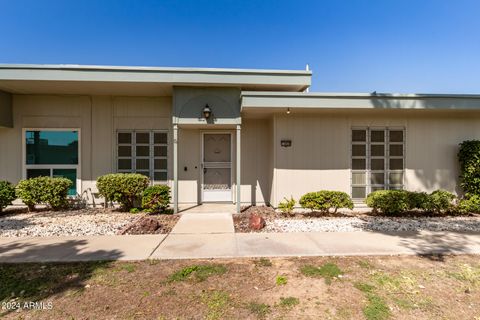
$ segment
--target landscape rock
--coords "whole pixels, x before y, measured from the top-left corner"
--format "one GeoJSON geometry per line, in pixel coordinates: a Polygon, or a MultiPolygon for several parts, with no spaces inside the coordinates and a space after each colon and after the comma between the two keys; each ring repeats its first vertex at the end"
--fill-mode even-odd
{"type": "Polygon", "coordinates": [[[251,215],[249,218],[249,227],[253,230],[259,230],[263,229],[266,225],[266,223],[264,219],[261,216],[257,215],[251,215]]]}
{"type": "Polygon", "coordinates": [[[158,220],[152,217],[145,216],[140,218],[124,228],[118,233],[123,235],[126,234],[155,234],[161,227],[161,225],[158,220]]]}

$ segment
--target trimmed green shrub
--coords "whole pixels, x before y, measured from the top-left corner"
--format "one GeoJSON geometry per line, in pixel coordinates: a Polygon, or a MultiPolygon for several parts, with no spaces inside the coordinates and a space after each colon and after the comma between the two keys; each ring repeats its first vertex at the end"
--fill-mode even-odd
{"type": "Polygon", "coordinates": [[[141,174],[127,173],[118,173],[114,174],[109,174],[99,177],[96,184],[100,195],[104,197],[106,201],[114,201],[120,203],[123,210],[128,211],[136,205],[134,204],[140,200],[143,192],[148,186],[150,182],[149,178],[141,174]]]}
{"type": "Polygon", "coordinates": [[[378,190],[369,194],[366,199],[366,204],[373,209],[374,212],[380,211],[386,214],[397,214],[415,209],[429,212],[442,213],[447,212],[453,209],[453,200],[455,199],[455,195],[445,190],[437,190],[429,194],[422,192],[414,192],[403,190],[378,190]]]}
{"type": "Polygon", "coordinates": [[[317,210],[323,213],[326,213],[330,211],[330,209],[334,209],[334,214],[340,208],[344,208],[353,209],[353,202],[349,195],[344,192],[339,191],[335,191],[321,190],[322,191],[308,193],[302,196],[299,203],[303,208],[309,209],[313,211],[317,210]]]}
{"type": "Polygon", "coordinates": [[[72,185],[72,181],[66,178],[57,177],[53,178],[47,177],[46,184],[41,197],[42,202],[50,206],[54,210],[58,210],[67,206],[68,204],[67,198],[69,189],[72,185]]]}
{"type": "Polygon", "coordinates": [[[376,212],[380,211],[386,214],[396,214],[404,212],[410,209],[409,198],[412,198],[407,191],[401,190],[379,190],[371,193],[367,196],[366,201],[367,206],[373,208],[373,211],[376,212]]]}
{"type": "Polygon", "coordinates": [[[35,211],[35,205],[43,203],[43,197],[47,182],[48,177],[37,177],[35,178],[26,179],[20,181],[16,187],[17,197],[21,199],[25,205],[27,205],[29,211],[35,211]]]}
{"type": "Polygon", "coordinates": [[[465,141],[460,144],[460,148],[458,154],[458,158],[460,165],[460,185],[463,189],[465,193],[470,194],[480,194],[480,140],[471,140],[469,141],[465,141]]]}
{"type": "Polygon", "coordinates": [[[459,201],[457,208],[458,212],[463,214],[470,213],[480,213],[480,195],[472,195],[464,198],[459,201]]]}
{"type": "Polygon", "coordinates": [[[147,211],[153,213],[157,213],[164,212],[169,205],[171,199],[170,192],[170,188],[165,185],[154,185],[156,186],[151,186],[146,189],[143,193],[142,200],[142,207],[147,211]]]}
{"type": "Polygon", "coordinates": [[[42,176],[23,180],[21,180],[17,186],[17,195],[29,209],[29,211],[34,211],[37,204],[45,204],[50,206],[54,211],[65,207],[68,203],[67,199],[68,191],[72,184],[70,180],[66,178],[54,178],[42,176]]]}
{"type": "Polygon", "coordinates": [[[2,212],[3,208],[4,208],[12,203],[16,198],[14,185],[7,181],[0,181],[0,213],[2,212]]]}
{"type": "Polygon", "coordinates": [[[296,203],[296,200],[291,197],[290,199],[284,198],[284,201],[280,202],[278,206],[278,207],[282,213],[283,213],[286,215],[291,215],[293,211],[294,207],[296,203]]]}
{"type": "Polygon", "coordinates": [[[456,197],[455,195],[447,191],[443,190],[437,190],[432,192],[432,193],[428,195],[428,205],[426,210],[437,213],[442,213],[450,211],[453,209],[453,201],[456,197]]]}
{"type": "Polygon", "coordinates": [[[418,192],[404,191],[408,194],[407,195],[408,210],[412,210],[416,209],[423,210],[430,210],[430,199],[429,195],[425,192],[418,192]]]}

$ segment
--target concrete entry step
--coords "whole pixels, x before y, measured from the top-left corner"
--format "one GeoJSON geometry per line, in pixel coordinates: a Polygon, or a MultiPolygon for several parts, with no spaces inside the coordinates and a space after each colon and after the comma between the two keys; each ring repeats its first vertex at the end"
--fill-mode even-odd
{"type": "Polygon", "coordinates": [[[171,234],[203,234],[226,233],[234,233],[234,228],[232,216],[230,213],[184,213],[181,217],[171,232],[171,234]]]}

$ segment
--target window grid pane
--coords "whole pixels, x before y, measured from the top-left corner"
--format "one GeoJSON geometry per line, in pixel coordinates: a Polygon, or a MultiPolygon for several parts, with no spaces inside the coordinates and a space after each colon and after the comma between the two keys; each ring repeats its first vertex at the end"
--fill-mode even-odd
{"type": "Polygon", "coordinates": [[[351,169],[352,174],[351,178],[352,198],[365,198],[358,195],[363,195],[363,189],[366,195],[376,190],[397,189],[403,189],[403,184],[405,161],[404,157],[405,155],[405,134],[404,129],[378,128],[355,129],[352,129],[352,138],[351,157],[352,165],[351,169]],[[366,156],[363,156],[363,147],[360,146],[365,144],[366,156]],[[365,160],[365,170],[360,170],[362,165],[365,160]],[[365,185],[361,184],[363,178],[365,178],[365,185]],[[362,132],[365,132],[365,138],[363,141],[362,132]],[[361,176],[363,172],[366,176],[361,176]]]}
{"type": "Polygon", "coordinates": [[[118,132],[117,137],[117,172],[128,173],[137,173],[149,176],[152,181],[166,181],[168,174],[168,133],[163,131],[143,130],[136,131],[135,130],[118,132]]]}

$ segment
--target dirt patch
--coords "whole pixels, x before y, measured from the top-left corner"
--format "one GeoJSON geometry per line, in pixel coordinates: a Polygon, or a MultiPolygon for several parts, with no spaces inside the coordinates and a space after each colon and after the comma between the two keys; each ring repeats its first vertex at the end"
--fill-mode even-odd
{"type": "Polygon", "coordinates": [[[140,319],[270,319],[285,318],[314,319],[474,319],[480,312],[480,263],[477,256],[458,256],[445,256],[441,259],[437,256],[353,257],[334,258],[324,257],[278,259],[192,260],[125,262],[104,262],[57,264],[0,264],[0,299],[4,307],[0,315],[8,319],[57,319],[62,318],[105,319],[140,319]],[[44,309],[25,308],[24,302],[43,302],[44,309]],[[305,265],[312,269],[320,272],[305,272],[305,265]]]}

